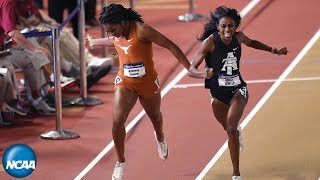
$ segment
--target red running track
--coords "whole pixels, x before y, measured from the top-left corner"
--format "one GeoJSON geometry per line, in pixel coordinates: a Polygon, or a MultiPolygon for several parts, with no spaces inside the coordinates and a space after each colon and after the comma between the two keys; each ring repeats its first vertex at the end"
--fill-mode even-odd
{"type": "MultiPolygon", "coordinates": [[[[210,108],[209,93],[202,87],[192,87],[183,89],[174,88],[163,98],[162,109],[164,120],[164,130],[169,146],[169,160],[161,161],[158,157],[151,123],[146,116],[131,130],[126,140],[126,163],[124,179],[151,179],[155,180],[170,179],[195,179],[202,170],[225,142],[227,138],[223,130],[214,118],[210,108]]],[[[47,119],[41,118],[34,120],[32,124],[28,126],[0,132],[1,137],[8,136],[1,139],[2,149],[14,143],[24,143],[30,145],[37,152],[38,162],[36,171],[26,179],[74,179],[112,140],[111,134],[112,118],[112,83],[113,75],[107,77],[94,88],[90,95],[97,96],[103,99],[105,104],[100,106],[85,108],[71,108],[64,111],[64,127],[80,134],[82,138],[66,141],[49,141],[41,140],[37,135],[44,131],[54,127],[54,118],[49,119],[51,123],[46,123],[47,119]]],[[[280,0],[272,2],[258,17],[256,13],[266,5],[269,1],[262,1],[251,11],[245,16],[242,26],[247,25],[243,32],[250,37],[257,39],[274,46],[286,45],[290,52],[287,56],[275,56],[269,53],[256,51],[244,47],[241,68],[245,80],[275,79],[281,74],[319,28],[320,20],[313,17],[320,17],[320,13],[315,5],[318,1],[312,0],[308,3],[301,1],[280,0]],[[246,24],[254,15],[256,17],[250,24],[246,24]]],[[[202,30],[203,22],[182,23],[175,20],[177,16],[187,11],[183,9],[173,10],[140,10],[136,8],[143,16],[145,21],[173,40],[185,52],[194,44],[195,38],[202,30]]],[[[170,73],[166,71],[176,65],[176,59],[167,51],[155,45],[155,61],[161,79],[167,79],[169,83],[182,69],[182,65],[170,73]]],[[[110,179],[116,159],[115,149],[113,148],[81,179],[110,179]]],[[[248,84],[250,99],[243,118],[247,115],[271,86],[271,82],[263,84],[248,84]]],[[[196,9],[198,13],[205,14],[219,5],[231,6],[239,10],[243,9],[250,1],[232,2],[220,0],[212,2],[197,1],[198,5],[196,9]]],[[[177,84],[202,83],[202,81],[193,79],[186,76],[177,84]]],[[[138,104],[128,118],[128,123],[142,110],[138,104]]],[[[5,172],[0,171],[0,179],[10,179],[5,172]]],[[[191,60],[197,47],[187,56],[191,60]]]]}

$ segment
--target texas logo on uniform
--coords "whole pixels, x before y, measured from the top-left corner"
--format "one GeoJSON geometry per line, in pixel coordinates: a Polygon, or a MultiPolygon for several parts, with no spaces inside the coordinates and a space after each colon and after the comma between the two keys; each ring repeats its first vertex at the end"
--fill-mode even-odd
{"type": "Polygon", "coordinates": [[[116,45],[121,48],[124,52],[125,54],[129,54],[128,53],[129,48],[133,45],[126,46],[122,46],[118,44],[116,45]]]}

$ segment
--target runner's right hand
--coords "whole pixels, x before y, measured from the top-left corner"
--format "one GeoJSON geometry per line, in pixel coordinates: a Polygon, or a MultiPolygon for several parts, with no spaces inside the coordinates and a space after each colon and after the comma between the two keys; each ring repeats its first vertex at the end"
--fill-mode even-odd
{"type": "Polygon", "coordinates": [[[87,37],[84,38],[84,43],[87,48],[92,49],[93,47],[92,41],[93,37],[88,34],[87,33],[87,37]]]}

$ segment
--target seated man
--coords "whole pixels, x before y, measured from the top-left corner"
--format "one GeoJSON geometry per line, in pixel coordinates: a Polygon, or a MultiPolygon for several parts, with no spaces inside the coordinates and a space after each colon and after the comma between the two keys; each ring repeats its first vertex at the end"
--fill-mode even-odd
{"type": "MultiPolygon", "coordinates": [[[[60,32],[60,50],[61,68],[64,75],[68,77],[72,77],[78,79],[77,83],[79,86],[80,69],[76,66],[80,64],[79,46],[79,42],[69,30],[63,29],[60,32]]],[[[31,0],[22,0],[24,2],[18,1],[17,5],[16,14],[19,20],[20,24],[26,27],[31,29],[35,29],[39,31],[49,31],[50,27],[59,25],[55,21],[46,15],[42,11],[38,9],[34,2],[31,0]]],[[[86,54],[89,67],[87,69],[87,87],[88,89],[94,84],[101,78],[108,74],[114,62],[113,58],[99,58],[94,56],[86,49],[85,56],[86,54]]],[[[52,39],[48,37],[40,37],[36,39],[42,47],[44,47],[50,51],[52,51],[52,39]]]]}
{"type": "MultiPolygon", "coordinates": [[[[33,30],[44,31],[50,31],[51,27],[60,25],[56,21],[48,16],[41,10],[37,7],[33,0],[18,0],[17,5],[16,11],[16,15],[21,26],[25,28],[29,28],[33,30]]],[[[60,32],[60,51],[63,57],[67,60],[79,66],[80,62],[79,47],[79,43],[78,39],[74,36],[70,30],[63,28],[60,32]]],[[[88,63],[92,60],[108,61],[108,65],[113,65],[114,61],[113,58],[107,57],[109,58],[101,58],[94,56],[86,49],[85,55],[88,63]]],[[[51,46],[51,39],[46,37],[42,37],[37,39],[41,46],[51,46]]]]}
{"type": "Polygon", "coordinates": [[[8,56],[10,55],[10,51],[5,50],[4,48],[0,47],[3,51],[0,51],[0,105],[0,112],[1,112],[0,116],[0,121],[1,125],[9,125],[13,122],[13,117],[10,111],[17,113],[21,115],[26,115],[26,114],[25,110],[21,107],[17,98],[17,90],[15,72],[13,65],[7,57],[8,56]]]}
{"type": "Polygon", "coordinates": [[[14,44],[9,48],[12,54],[12,55],[8,57],[13,65],[17,68],[22,69],[25,79],[31,90],[31,99],[32,105],[38,113],[46,115],[55,115],[55,109],[48,106],[40,96],[40,91],[41,87],[48,83],[47,79],[52,73],[52,68],[48,57],[50,57],[51,53],[43,47],[39,47],[35,46],[26,39],[19,31],[16,26],[16,19],[14,11],[15,7],[15,1],[9,0],[2,0],[0,3],[0,10],[1,14],[0,25],[0,30],[1,44],[4,44],[5,40],[14,42],[14,44]]]}

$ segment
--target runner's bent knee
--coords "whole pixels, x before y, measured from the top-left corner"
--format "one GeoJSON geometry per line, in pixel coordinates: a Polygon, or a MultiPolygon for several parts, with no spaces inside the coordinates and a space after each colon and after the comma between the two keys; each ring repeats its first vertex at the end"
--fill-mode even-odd
{"type": "Polygon", "coordinates": [[[237,127],[237,125],[228,125],[227,124],[226,129],[228,136],[238,136],[237,127]]]}
{"type": "Polygon", "coordinates": [[[124,117],[114,117],[113,122],[113,127],[120,128],[118,127],[123,127],[126,121],[126,118],[124,117]]]}

